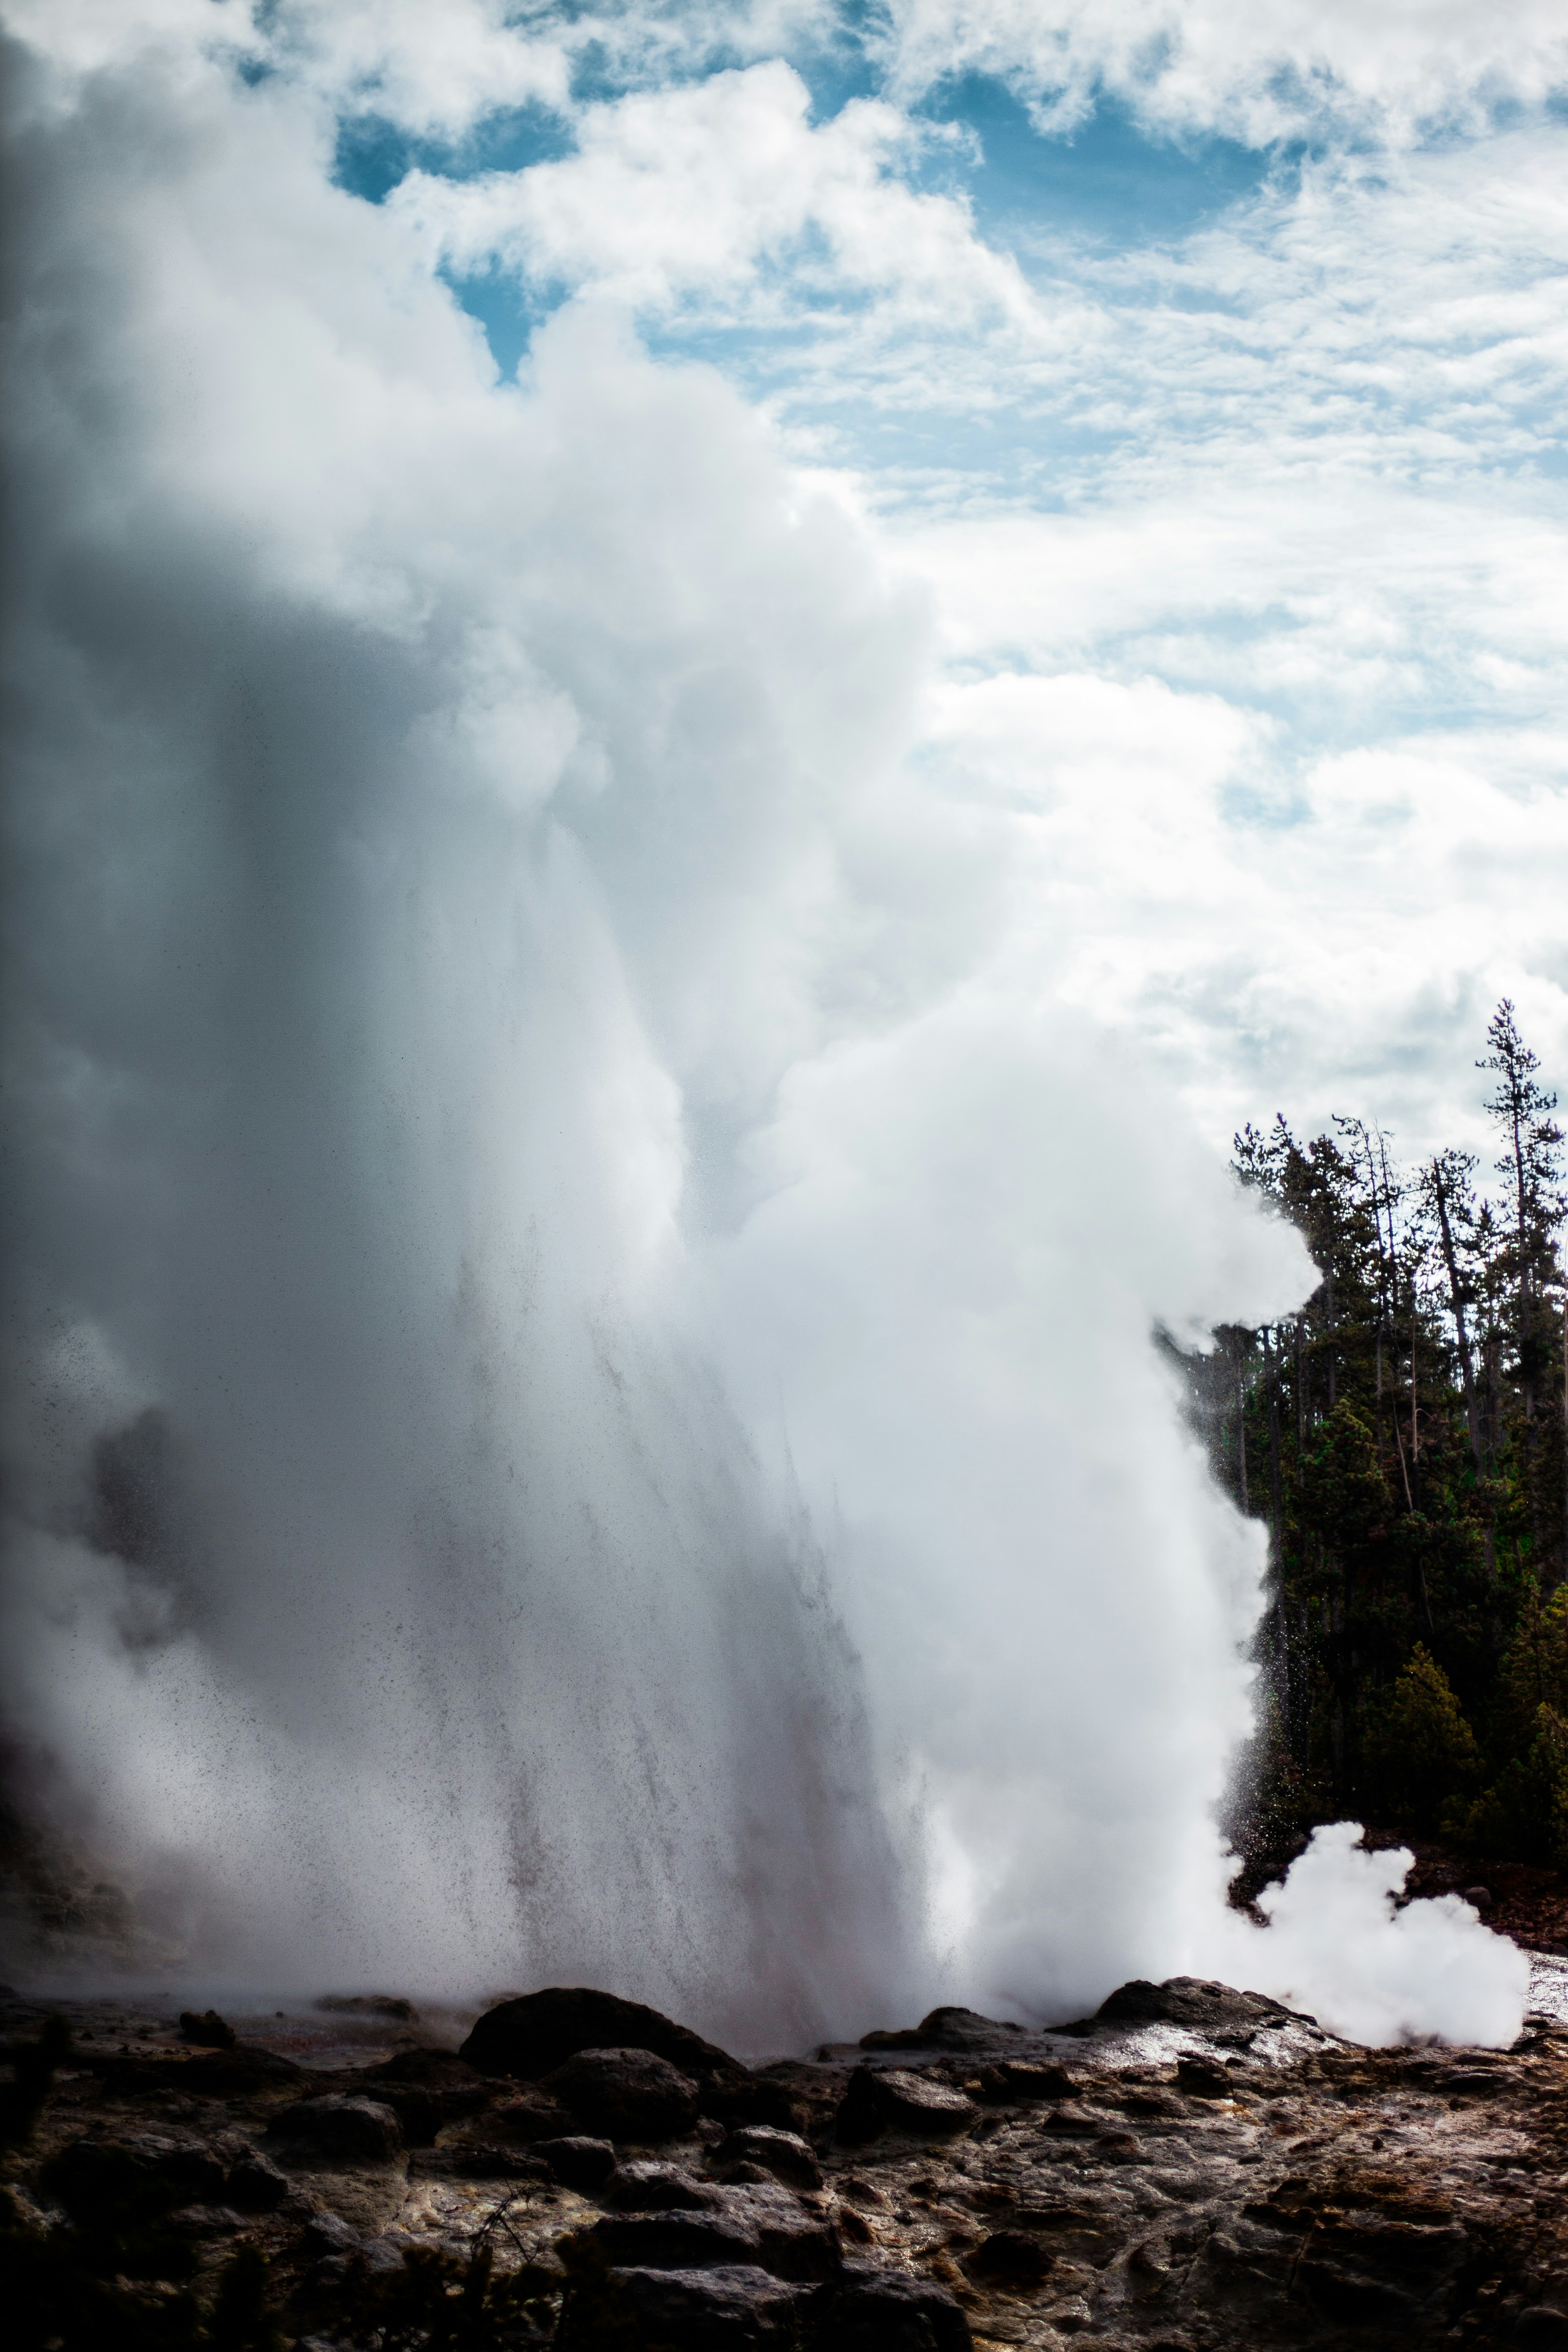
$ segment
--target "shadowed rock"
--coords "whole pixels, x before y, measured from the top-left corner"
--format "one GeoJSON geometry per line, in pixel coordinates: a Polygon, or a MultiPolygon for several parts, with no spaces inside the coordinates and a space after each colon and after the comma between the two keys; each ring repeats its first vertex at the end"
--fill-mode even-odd
{"type": "Polygon", "coordinates": [[[712,2165],[718,2172],[740,2165],[754,2166],[794,2189],[815,2189],[822,2186],[822,2168],[807,2142],[798,2133],[752,2124],[732,2131],[713,2155],[712,2165]]]}
{"type": "Polygon", "coordinates": [[[655,2144],[689,2127],[696,2119],[699,2103],[698,2084],[666,2060],[641,2047],[581,2050],[546,2078],[542,2087],[587,2124],[616,2139],[655,2144]]]}
{"type": "Polygon", "coordinates": [[[1262,1995],[1236,1990],[1215,1981],[1179,1977],[1156,1984],[1142,1979],[1131,1980],[1106,1997],[1091,2021],[1095,2025],[1133,2027],[1160,2021],[1207,2033],[1228,2027],[1254,2026],[1273,2021],[1316,2022],[1262,1995]]]}
{"type": "Polygon", "coordinates": [[[272,2160],[260,2151],[251,2151],[233,2166],[225,2187],[226,2202],[241,2211],[258,2213],[274,2211],[285,2202],[289,2191],[289,2179],[272,2160]]]}
{"type": "Polygon", "coordinates": [[[295,2102],[269,2123],[268,2137],[287,2147],[348,2161],[383,2161],[398,2156],[404,2145],[399,2119],[392,2107],[368,2099],[334,2095],[295,2102]]]}
{"type": "Polygon", "coordinates": [[[180,2016],[179,2026],[182,2041],[206,2049],[229,2050],[237,2046],[237,2039],[234,2030],[216,2011],[210,2009],[201,2014],[184,2011],[180,2016]]]}
{"type": "Polygon", "coordinates": [[[836,2137],[843,2146],[859,2146],[887,2128],[924,2137],[948,2137],[967,2127],[976,2118],[976,2107],[966,2096],[928,2075],[895,2069],[878,2072],[862,2065],[852,2074],[834,2126],[836,2137]]]}
{"type": "Polygon", "coordinates": [[[583,2135],[568,2135],[534,2142],[531,2152],[545,2162],[558,2183],[582,2195],[598,2194],[616,2168],[616,2152],[611,2141],[583,2135]]]}
{"type": "Polygon", "coordinates": [[[803,2336],[800,2319],[801,2292],[753,2265],[735,2264],[700,2270],[626,2269],[606,2277],[574,2282],[564,2300],[555,2352],[630,2352],[641,2345],[679,2348],[679,2352],[816,2352],[816,2338],[803,2336]]]}
{"type": "Polygon", "coordinates": [[[967,2317],[951,2292],[937,2282],[891,2271],[860,2273],[822,2295],[813,2315],[816,2330],[813,2344],[831,2352],[971,2352],[973,2339],[967,2317]]]}
{"type": "Polygon", "coordinates": [[[539,2082],[582,2051],[616,2049],[649,2051],[697,2082],[703,2083],[717,2070],[747,2071],[721,2049],[647,2006],[587,1988],[552,1988],[500,2003],[479,2018],[458,2054],[475,2072],[539,2082]]]}

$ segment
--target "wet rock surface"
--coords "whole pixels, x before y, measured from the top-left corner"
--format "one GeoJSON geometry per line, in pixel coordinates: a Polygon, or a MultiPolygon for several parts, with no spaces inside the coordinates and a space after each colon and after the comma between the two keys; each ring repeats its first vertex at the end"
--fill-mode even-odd
{"type": "MultiPolygon", "coordinates": [[[[528,2057],[542,2073],[486,2072],[473,2059],[397,2032],[394,2016],[345,2063],[300,2068],[243,2025],[233,2046],[182,2041],[180,2013],[105,2029],[92,2003],[68,2005],[73,2036],[30,2129],[6,2154],[0,2237],[15,2340],[26,2347],[217,2343],[242,2273],[287,2345],[338,2352],[458,2341],[568,2352],[685,2352],[773,2346],[793,2352],[959,2352],[969,2346],[1155,2352],[1470,2346],[1568,2352],[1568,1969],[1540,1962],[1536,2011],[1513,2052],[1358,2049],[1262,1997],[1191,1980],[1122,1986],[1094,2016],[1046,2033],[949,2009],[847,2046],[753,2070],[655,2018],[661,2052],[628,2041],[560,2051],[560,2041],[635,2007],[551,1997],[528,2057]],[[214,2082],[206,2063],[249,2053],[267,2063],[214,2082]]],[[[7,2037],[37,2042],[45,2012],[13,2000],[7,2037]]]]}

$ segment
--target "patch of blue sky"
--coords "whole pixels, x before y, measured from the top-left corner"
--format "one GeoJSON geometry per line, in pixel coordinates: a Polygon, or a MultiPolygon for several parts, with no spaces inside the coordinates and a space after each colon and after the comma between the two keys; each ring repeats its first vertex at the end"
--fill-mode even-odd
{"type": "Polygon", "coordinates": [[[528,352],[534,333],[565,298],[566,288],[522,278],[511,268],[495,262],[482,271],[459,272],[444,267],[439,274],[462,310],[481,326],[500,380],[511,381],[528,352]]]}
{"type": "Polygon", "coordinates": [[[460,182],[490,172],[515,172],[574,152],[576,142],[571,122],[540,103],[490,111],[457,141],[420,136],[373,112],[345,117],[339,123],[332,175],[336,184],[370,202],[380,204],[412,169],[460,182]]]}
{"type": "Polygon", "coordinates": [[[970,197],[978,227],[990,242],[1009,243],[1018,233],[1034,231],[1117,252],[1173,242],[1256,194],[1298,156],[1297,151],[1259,151],[1217,136],[1184,142],[1150,137],[1118,101],[1103,93],[1091,115],[1068,133],[1042,133],[1016,93],[996,79],[971,74],[941,88],[916,118],[973,134],[968,139],[932,145],[924,171],[931,184],[963,190],[970,197]]]}

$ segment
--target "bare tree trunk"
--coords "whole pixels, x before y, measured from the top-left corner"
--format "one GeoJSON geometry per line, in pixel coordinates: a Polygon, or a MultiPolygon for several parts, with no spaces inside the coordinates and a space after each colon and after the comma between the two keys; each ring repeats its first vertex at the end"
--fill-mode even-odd
{"type": "Polygon", "coordinates": [[[1276,1705],[1287,1751],[1294,1759],[1283,1546],[1283,1505],[1281,1452],[1279,1408],[1279,1350],[1271,1343],[1269,1329],[1266,1326],[1263,1336],[1269,1446],[1269,1492],[1271,1544],[1274,1575],[1276,1705]]]}
{"type": "Polygon", "coordinates": [[[1456,1325],[1469,1445],[1478,1476],[1484,1475],[1483,1452],[1470,1348],[1440,1163],[1435,1159],[1432,1165],[1443,1252],[1449,1282],[1451,1308],[1456,1325]]]}
{"type": "MultiPolygon", "coordinates": [[[[1432,1169],[1443,1253],[1449,1283],[1451,1308],[1456,1327],[1469,1447],[1479,1484],[1486,1484],[1486,1465],[1473,1367],[1463,1300],[1440,1162],[1435,1157],[1432,1169]]],[[[1482,1523],[1486,1571],[1489,1584],[1495,1586],[1498,1575],[1494,1539],[1489,1518],[1482,1523]]]]}

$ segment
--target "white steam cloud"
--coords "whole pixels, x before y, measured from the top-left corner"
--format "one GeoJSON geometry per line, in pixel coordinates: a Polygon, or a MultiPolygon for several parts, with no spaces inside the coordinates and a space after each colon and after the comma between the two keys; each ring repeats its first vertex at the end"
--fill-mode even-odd
{"type": "Polygon", "coordinates": [[[117,47],[100,10],[55,10],[16,61],[11,147],[22,235],[8,421],[20,488],[9,636],[16,714],[10,845],[6,1711],[37,1797],[124,1874],[142,1910],[207,1969],[452,1985],[596,1979],[752,2047],[852,2030],[940,1994],[1047,2016],[1078,2011],[1130,1974],[1239,1973],[1360,2032],[1507,2039],[1522,2010],[1522,1962],[1455,1904],[1388,1911],[1389,1862],[1321,1835],[1258,1932],[1227,1912],[1216,1808],[1248,1723],[1263,1546],[1213,1487],[1149,1335],[1279,1311],[1310,1279],[1295,1235],[1245,1206],[1174,1101],[1052,999],[998,828],[910,753],[935,676],[927,617],[846,502],[785,466],[756,415],[711,373],[654,363],[611,309],[569,304],[506,385],[402,217],[334,188],[318,96],[286,78],[248,86],[174,5],[117,47]]]}

